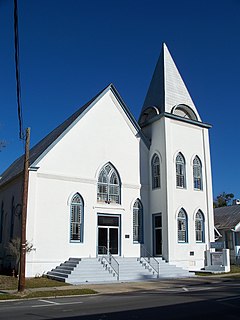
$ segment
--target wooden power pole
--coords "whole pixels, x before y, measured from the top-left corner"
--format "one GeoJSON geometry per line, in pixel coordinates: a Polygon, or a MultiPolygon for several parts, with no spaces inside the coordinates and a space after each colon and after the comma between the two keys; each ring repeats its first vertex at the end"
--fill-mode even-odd
{"type": "Polygon", "coordinates": [[[20,258],[20,268],[18,286],[18,291],[20,292],[24,291],[25,287],[25,276],[26,254],[26,223],[27,213],[28,191],[29,169],[29,155],[30,133],[30,128],[26,128],[25,149],[24,162],[23,183],[22,205],[21,226],[21,237],[20,258]]]}

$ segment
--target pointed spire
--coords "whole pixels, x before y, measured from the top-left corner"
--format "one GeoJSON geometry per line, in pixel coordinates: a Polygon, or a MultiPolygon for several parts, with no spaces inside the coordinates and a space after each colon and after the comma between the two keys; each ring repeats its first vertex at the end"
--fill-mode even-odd
{"type": "Polygon", "coordinates": [[[155,107],[158,111],[160,113],[166,112],[171,113],[174,106],[181,104],[189,106],[193,111],[195,113],[198,120],[201,121],[196,108],[189,93],[179,72],[173,60],[165,43],[163,43],[162,50],[155,69],[148,91],[142,108],[141,117],[147,109],[151,107],[155,107]]]}

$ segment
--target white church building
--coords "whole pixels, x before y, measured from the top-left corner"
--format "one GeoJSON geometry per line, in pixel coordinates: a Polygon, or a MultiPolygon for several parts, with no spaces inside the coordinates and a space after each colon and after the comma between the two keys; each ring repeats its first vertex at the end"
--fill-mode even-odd
{"type": "MultiPolygon", "coordinates": [[[[30,151],[27,222],[27,241],[33,245],[33,250],[26,255],[26,276],[46,273],[70,258],[95,258],[109,252],[116,260],[126,258],[139,258],[145,252],[154,257],[189,270],[199,270],[204,267],[206,251],[214,240],[213,203],[208,129],[212,126],[201,121],[199,113],[165,44],[164,45],[154,73],[137,123],[114,86],[110,84],[38,143],[30,151]]],[[[20,237],[21,205],[23,174],[23,157],[19,157],[1,176],[0,183],[0,267],[13,266],[14,261],[8,250],[9,240],[20,237]]]]}

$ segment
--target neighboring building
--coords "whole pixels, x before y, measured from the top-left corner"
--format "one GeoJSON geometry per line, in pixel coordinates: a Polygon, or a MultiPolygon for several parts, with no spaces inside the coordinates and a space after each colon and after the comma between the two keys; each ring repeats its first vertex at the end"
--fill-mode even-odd
{"type": "MultiPolygon", "coordinates": [[[[196,108],[165,44],[164,44],[137,124],[112,83],[48,135],[30,150],[29,187],[27,222],[27,239],[35,248],[27,256],[27,277],[47,271],[71,257],[95,257],[102,253],[106,248],[117,257],[139,257],[144,246],[154,257],[161,256],[167,261],[191,270],[198,270],[204,267],[205,251],[214,239],[213,204],[208,130],[211,126],[202,121],[196,108]]],[[[3,174],[0,183],[0,256],[3,267],[14,265],[6,246],[10,240],[20,236],[21,193],[22,183],[23,157],[19,157],[3,174]]]]}
{"type": "MultiPolygon", "coordinates": [[[[224,243],[224,247],[230,251],[230,260],[232,264],[240,263],[240,204],[236,205],[228,206],[216,208],[214,210],[214,214],[215,226],[220,234],[220,236],[217,241],[224,243]]],[[[232,202],[235,203],[237,202],[232,202]]]]}

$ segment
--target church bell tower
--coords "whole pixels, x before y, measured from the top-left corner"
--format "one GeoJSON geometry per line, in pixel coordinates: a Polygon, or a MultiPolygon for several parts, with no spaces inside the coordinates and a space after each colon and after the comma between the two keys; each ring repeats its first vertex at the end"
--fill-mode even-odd
{"type": "Polygon", "coordinates": [[[150,141],[149,158],[149,211],[151,226],[149,232],[152,236],[147,239],[147,246],[154,256],[161,256],[168,261],[191,270],[197,270],[203,267],[205,250],[214,239],[213,205],[209,139],[208,131],[211,126],[201,120],[199,113],[170,54],[166,44],[163,44],[162,51],[159,58],[143,105],[139,121],[142,131],[150,141]]]}

